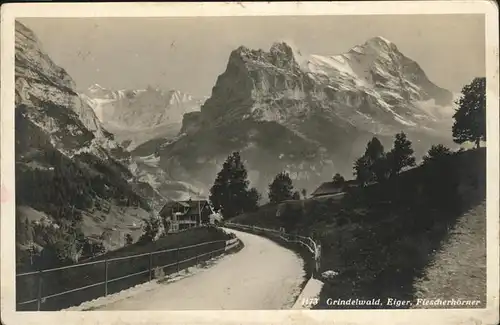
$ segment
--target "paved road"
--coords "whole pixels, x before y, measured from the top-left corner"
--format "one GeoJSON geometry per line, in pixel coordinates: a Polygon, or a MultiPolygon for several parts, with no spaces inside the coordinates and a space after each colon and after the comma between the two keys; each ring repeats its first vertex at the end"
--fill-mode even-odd
{"type": "Polygon", "coordinates": [[[111,303],[96,309],[103,310],[206,310],[236,309],[241,310],[264,309],[287,309],[292,307],[300,291],[299,286],[304,281],[305,273],[303,269],[303,261],[293,252],[282,247],[270,240],[255,235],[233,230],[226,229],[226,231],[235,233],[244,243],[245,247],[237,253],[226,256],[213,266],[196,274],[173,283],[155,285],[154,289],[111,303]]]}

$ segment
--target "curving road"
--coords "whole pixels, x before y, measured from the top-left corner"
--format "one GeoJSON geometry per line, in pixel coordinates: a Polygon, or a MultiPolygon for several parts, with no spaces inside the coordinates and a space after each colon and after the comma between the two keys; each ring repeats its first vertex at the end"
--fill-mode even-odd
{"type": "Polygon", "coordinates": [[[235,233],[243,242],[245,247],[237,253],[224,257],[213,266],[196,274],[173,283],[163,284],[159,283],[155,285],[154,289],[131,296],[122,300],[110,303],[97,309],[105,310],[212,310],[231,309],[235,310],[272,309],[287,309],[292,307],[296,298],[300,291],[300,286],[304,279],[303,261],[293,252],[282,247],[270,240],[259,236],[229,229],[224,230],[235,233]]]}

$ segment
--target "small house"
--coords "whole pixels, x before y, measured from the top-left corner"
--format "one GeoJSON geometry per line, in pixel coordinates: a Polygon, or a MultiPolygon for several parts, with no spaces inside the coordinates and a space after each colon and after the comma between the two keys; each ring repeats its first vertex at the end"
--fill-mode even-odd
{"type": "Polygon", "coordinates": [[[183,201],[172,201],[166,203],[159,213],[161,217],[170,221],[170,232],[175,232],[209,223],[209,217],[213,212],[212,208],[207,200],[190,200],[183,201]]]}
{"type": "Polygon", "coordinates": [[[338,194],[344,192],[349,188],[357,186],[357,184],[355,180],[351,180],[341,183],[341,184],[330,181],[331,182],[325,182],[320,185],[311,195],[313,197],[317,197],[328,196],[338,194]]]}

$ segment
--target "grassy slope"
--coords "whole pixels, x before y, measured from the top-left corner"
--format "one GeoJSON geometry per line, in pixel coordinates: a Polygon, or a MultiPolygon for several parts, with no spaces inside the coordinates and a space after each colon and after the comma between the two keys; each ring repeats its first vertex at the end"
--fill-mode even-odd
{"type": "MultiPolygon", "coordinates": [[[[452,231],[445,243],[437,253],[422,277],[417,279],[414,284],[417,298],[431,298],[452,299],[463,298],[463,294],[467,292],[467,298],[473,300],[481,300],[483,304],[481,308],[485,307],[484,293],[486,289],[486,203],[484,202],[463,215],[452,231]]],[[[423,308],[432,308],[432,306],[423,306],[423,308]]]]}
{"type": "MultiPolygon", "coordinates": [[[[418,289],[413,286],[415,280],[423,276],[447,235],[464,213],[484,201],[485,193],[485,148],[460,153],[450,158],[449,166],[427,169],[420,167],[404,173],[396,179],[383,184],[377,184],[362,191],[348,193],[343,199],[333,198],[325,200],[309,200],[287,203],[302,214],[297,227],[299,232],[310,234],[321,242],[323,251],[322,262],[322,270],[336,270],[341,274],[325,284],[320,298],[322,302],[316,308],[333,308],[324,304],[327,298],[356,298],[365,299],[389,297],[403,299],[412,299],[416,297],[418,289]]],[[[234,222],[277,228],[282,223],[275,215],[276,207],[265,206],[260,212],[237,217],[234,222]]],[[[475,297],[477,290],[464,286],[461,298],[475,297]]],[[[481,235],[477,233],[476,241],[480,241],[481,235]]],[[[478,278],[483,277],[479,269],[478,278]]],[[[436,288],[437,292],[446,289],[436,288]]]]}
{"type": "MultiPolygon", "coordinates": [[[[125,245],[125,234],[131,234],[134,241],[137,241],[143,231],[143,220],[149,218],[148,212],[136,207],[121,207],[111,204],[109,212],[101,211],[96,209],[93,211],[80,211],[82,217],[81,229],[85,237],[90,237],[100,241],[101,239],[104,245],[107,250],[115,250],[125,245]]],[[[51,217],[45,213],[28,206],[21,205],[17,207],[17,214],[16,218],[23,220],[27,219],[30,223],[38,221],[44,218],[53,221],[51,217]]],[[[18,243],[22,246],[30,246],[29,243],[18,243]]]]}

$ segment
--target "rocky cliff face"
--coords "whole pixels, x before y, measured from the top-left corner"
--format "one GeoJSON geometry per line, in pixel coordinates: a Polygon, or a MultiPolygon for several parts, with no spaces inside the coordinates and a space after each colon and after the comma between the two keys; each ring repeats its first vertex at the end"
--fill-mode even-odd
{"type": "Polygon", "coordinates": [[[298,185],[311,188],[334,172],[340,172],[350,178],[353,160],[362,153],[368,139],[374,135],[378,136],[386,146],[390,148],[394,134],[403,129],[413,141],[418,156],[428,149],[431,143],[452,141],[450,134],[453,93],[433,84],[418,64],[401,53],[394,43],[377,36],[341,55],[327,56],[313,55],[305,56],[284,42],[274,43],[269,52],[240,47],[232,52],[225,72],[219,76],[209,99],[202,105],[200,113],[185,116],[180,138],[162,145],[159,154],[162,168],[176,174],[195,179],[209,186],[225,157],[233,150],[240,150],[247,163],[252,181],[263,191],[273,175],[282,170],[288,170],[298,185]]]}
{"type": "MultiPolygon", "coordinates": [[[[139,181],[126,166],[127,157],[113,139],[113,135],[104,128],[89,105],[75,91],[74,82],[65,70],[56,65],[45,52],[33,32],[20,23],[16,22],[15,58],[16,152],[16,200],[19,207],[18,211],[33,211],[57,222],[71,222],[78,215],[82,216],[84,233],[88,236],[99,236],[105,231],[115,229],[116,236],[105,244],[115,248],[123,244],[122,232],[132,232],[129,226],[133,223],[141,224],[141,217],[147,217],[152,208],[150,199],[160,201],[158,194],[146,183],[139,181]]],[[[18,215],[18,218],[30,218],[30,216],[18,215]]]]}
{"type": "Polygon", "coordinates": [[[33,32],[20,23],[16,21],[16,40],[15,44],[16,54],[15,60],[16,96],[16,103],[22,103],[34,108],[27,111],[28,117],[37,123],[37,125],[50,134],[55,143],[62,140],[57,134],[60,130],[68,131],[65,137],[84,138],[90,130],[93,144],[109,149],[113,149],[117,147],[112,135],[102,126],[91,107],[75,92],[75,86],[74,82],[64,69],[54,64],[45,52],[33,32]],[[34,109],[42,104],[53,107],[48,114],[41,109],[34,109]],[[67,115],[68,121],[60,121],[53,115],[59,113],[67,115]],[[66,125],[56,123],[58,122],[65,123],[66,125]]]}
{"type": "Polygon", "coordinates": [[[450,111],[443,106],[452,105],[452,93],[433,84],[427,77],[418,64],[402,54],[394,44],[380,37],[376,37],[344,54],[326,57],[318,55],[302,56],[298,50],[293,49],[285,43],[275,43],[268,52],[241,47],[231,53],[226,71],[218,79],[211,96],[202,107],[203,122],[208,125],[216,125],[246,118],[264,121],[274,121],[285,124],[298,116],[307,117],[319,113],[354,125],[358,128],[375,133],[381,133],[372,124],[383,124],[387,129],[421,125],[450,111]],[[435,102],[435,116],[421,109],[421,104],[428,101],[435,102]]]}
{"type": "Polygon", "coordinates": [[[203,99],[198,99],[177,90],[163,90],[150,87],[139,90],[109,90],[95,83],[82,96],[93,109],[101,122],[116,136],[117,140],[128,148],[133,149],[144,142],[157,138],[172,138],[181,130],[183,114],[199,110],[203,99]]]}

